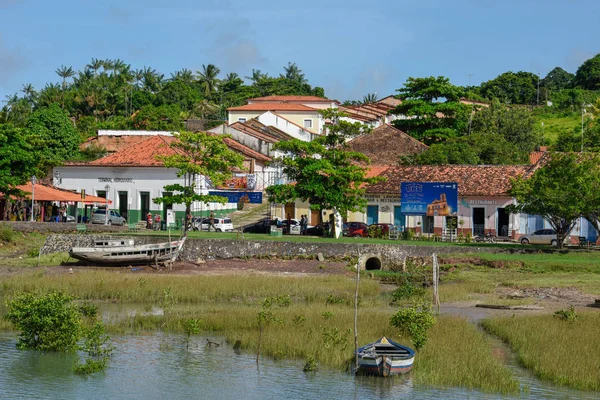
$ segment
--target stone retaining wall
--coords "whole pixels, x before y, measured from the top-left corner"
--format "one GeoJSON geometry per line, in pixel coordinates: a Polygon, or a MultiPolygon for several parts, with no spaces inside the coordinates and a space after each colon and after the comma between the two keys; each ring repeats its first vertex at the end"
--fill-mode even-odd
{"type": "MultiPolygon", "coordinates": [[[[316,257],[320,252],[325,259],[349,257],[357,257],[359,248],[362,255],[361,267],[364,268],[366,261],[370,258],[376,258],[380,260],[382,269],[386,270],[394,266],[400,265],[405,257],[429,257],[432,253],[443,254],[474,253],[482,251],[490,252],[495,250],[490,248],[454,246],[403,245],[393,244],[387,245],[379,244],[345,243],[291,242],[268,240],[251,241],[247,240],[207,239],[188,238],[180,256],[182,260],[194,262],[199,260],[214,259],[277,257],[309,256],[316,257]]],[[[74,246],[90,246],[96,239],[106,238],[108,235],[94,235],[57,234],[49,236],[41,250],[42,254],[67,251],[74,246]]],[[[165,237],[141,236],[130,237],[137,244],[155,243],[166,241],[165,237]]],[[[118,239],[125,239],[123,235],[118,239]]]]}

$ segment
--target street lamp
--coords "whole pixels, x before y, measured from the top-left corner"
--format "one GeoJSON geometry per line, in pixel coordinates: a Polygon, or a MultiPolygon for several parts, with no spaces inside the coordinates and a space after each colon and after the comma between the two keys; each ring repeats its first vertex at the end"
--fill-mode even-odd
{"type": "Polygon", "coordinates": [[[31,211],[31,215],[30,219],[32,223],[34,220],[34,200],[35,190],[35,186],[37,179],[35,175],[34,174],[31,178],[32,188],[32,196],[31,211]]]}
{"type": "Polygon", "coordinates": [[[105,213],[105,225],[108,225],[108,215],[109,211],[108,206],[108,199],[110,187],[108,184],[105,187],[105,198],[106,202],[105,213]]]}

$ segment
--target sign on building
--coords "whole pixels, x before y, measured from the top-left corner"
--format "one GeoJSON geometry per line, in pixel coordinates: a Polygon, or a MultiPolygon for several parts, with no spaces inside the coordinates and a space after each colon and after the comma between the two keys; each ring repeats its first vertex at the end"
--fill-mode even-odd
{"type": "Polygon", "coordinates": [[[222,191],[209,191],[209,195],[213,195],[225,197],[228,199],[228,203],[237,203],[241,200],[247,203],[258,204],[262,203],[262,192],[258,192],[222,191]]]}
{"type": "Polygon", "coordinates": [[[458,185],[454,182],[401,182],[401,213],[405,215],[438,216],[453,216],[457,215],[458,207],[458,185]]]}

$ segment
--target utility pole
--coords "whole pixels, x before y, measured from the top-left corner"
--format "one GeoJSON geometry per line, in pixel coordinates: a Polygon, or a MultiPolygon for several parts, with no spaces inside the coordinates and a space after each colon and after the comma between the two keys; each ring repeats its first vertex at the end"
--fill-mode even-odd
{"type": "Polygon", "coordinates": [[[584,103],[582,103],[581,125],[581,152],[583,152],[584,148],[584,115],[585,111],[584,107],[584,103]]]}
{"type": "Polygon", "coordinates": [[[540,73],[538,73],[537,90],[537,104],[539,107],[539,93],[540,77],[540,73]]]}
{"type": "MultiPolygon", "coordinates": [[[[474,106],[472,102],[471,113],[470,112],[469,122],[468,133],[470,136],[472,123],[472,118],[474,110],[474,106]]],[[[468,86],[470,89],[471,83],[471,77],[473,74],[471,73],[469,73],[467,74],[468,78],[468,86]]]]}

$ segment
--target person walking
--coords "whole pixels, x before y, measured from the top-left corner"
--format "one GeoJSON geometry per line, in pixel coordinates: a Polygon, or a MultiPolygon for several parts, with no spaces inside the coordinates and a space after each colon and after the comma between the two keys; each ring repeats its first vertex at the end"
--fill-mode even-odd
{"type": "Polygon", "coordinates": [[[152,229],[153,227],[153,218],[151,212],[148,212],[147,217],[146,215],[147,221],[147,229],[152,229]]]}
{"type": "Polygon", "coordinates": [[[214,224],[214,213],[211,211],[209,218],[209,223],[208,230],[210,233],[211,229],[212,227],[215,231],[216,233],[216,228],[214,224]]]}

